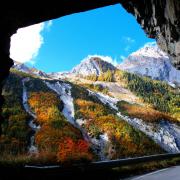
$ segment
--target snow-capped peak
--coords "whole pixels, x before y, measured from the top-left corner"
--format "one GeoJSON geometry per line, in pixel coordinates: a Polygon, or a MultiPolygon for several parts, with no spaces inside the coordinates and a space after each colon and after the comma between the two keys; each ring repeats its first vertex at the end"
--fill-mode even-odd
{"type": "Polygon", "coordinates": [[[152,43],[148,43],[144,45],[145,46],[141,48],[137,51],[131,54],[130,56],[134,56],[132,57],[137,56],[149,57],[154,58],[165,58],[169,59],[168,55],[159,48],[156,44],[152,43]]]}
{"type": "Polygon", "coordinates": [[[117,66],[119,69],[123,70],[140,75],[145,76],[152,77],[150,78],[155,79],[168,82],[171,86],[176,86],[174,85],[180,86],[180,72],[171,65],[168,55],[161,50],[157,45],[153,44],[146,44],[144,47],[133,53],[129,55],[129,57],[124,60],[121,64],[117,66]]]}
{"type": "Polygon", "coordinates": [[[81,61],[81,63],[72,69],[71,73],[76,74],[81,74],[85,76],[94,74],[98,76],[99,75],[104,72],[106,72],[109,68],[109,70],[113,70],[117,69],[111,64],[113,61],[111,57],[105,56],[94,55],[90,55],[81,61]]]}

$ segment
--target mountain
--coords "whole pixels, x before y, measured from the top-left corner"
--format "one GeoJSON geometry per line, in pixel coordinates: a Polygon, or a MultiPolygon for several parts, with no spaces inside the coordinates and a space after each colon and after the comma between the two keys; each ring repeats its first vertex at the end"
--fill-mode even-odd
{"type": "MultiPolygon", "coordinates": [[[[147,155],[168,152],[180,152],[180,128],[178,123],[179,111],[178,106],[179,94],[173,89],[166,84],[159,82],[126,72],[117,70],[111,74],[115,77],[112,82],[106,81],[90,81],[79,77],[76,81],[60,80],[52,78],[45,78],[41,76],[32,76],[32,71],[21,64],[14,67],[20,69],[11,72],[3,89],[3,95],[5,99],[5,103],[2,109],[2,114],[4,118],[2,122],[2,135],[0,138],[0,153],[4,155],[0,156],[0,160],[6,159],[8,153],[14,154],[17,158],[22,155],[24,159],[27,155],[28,162],[32,161],[28,158],[35,157],[39,158],[34,162],[57,163],[106,160],[147,155]]],[[[99,73],[107,70],[107,65],[114,70],[114,66],[110,65],[98,58],[91,58],[87,61],[92,64],[95,62],[103,68],[99,73]]]]}
{"type": "Polygon", "coordinates": [[[64,79],[68,78],[69,79],[77,77],[85,77],[93,75],[94,76],[99,76],[108,71],[113,71],[117,69],[111,62],[112,62],[112,59],[110,57],[106,56],[92,55],[90,55],[81,61],[81,63],[74,67],[71,71],[63,72],[56,72],[48,73],[48,76],[54,79],[64,79]]]}
{"type": "Polygon", "coordinates": [[[171,64],[168,55],[166,54],[155,45],[147,45],[142,48],[128,56],[128,58],[124,60],[124,62],[118,65],[118,68],[126,71],[140,75],[149,77],[153,79],[164,81],[168,82],[170,85],[175,86],[175,85],[180,86],[180,71],[176,70],[171,64]]]}
{"type": "Polygon", "coordinates": [[[51,72],[53,73],[48,73],[48,76],[53,79],[63,79],[68,76],[69,76],[69,77],[73,75],[69,72],[51,72]]]}
{"type": "Polygon", "coordinates": [[[15,61],[14,60],[14,64],[12,68],[14,68],[22,72],[30,73],[30,68],[25,65],[25,64],[15,61]]]}
{"type": "Polygon", "coordinates": [[[30,68],[25,65],[25,64],[15,61],[14,60],[14,64],[12,68],[13,68],[19,71],[33,75],[34,75],[46,78],[49,76],[44,72],[35,68],[30,68]]]}
{"type": "Polygon", "coordinates": [[[5,84],[2,93],[5,99],[5,102],[2,108],[2,115],[5,119],[2,122],[2,135],[0,138],[0,155],[0,159],[5,160],[8,154],[13,154],[18,157],[22,155],[28,158],[32,155],[31,157],[37,157],[39,162],[63,163],[89,161],[107,160],[156,154],[167,152],[172,153],[180,152],[180,128],[179,124],[180,118],[179,103],[180,95],[178,87],[173,88],[167,84],[174,83],[178,84],[178,71],[172,68],[166,55],[156,47],[148,47],[143,48],[129,56],[118,68],[111,64],[112,59],[101,56],[89,56],[83,60],[80,64],[73,68],[71,72],[45,73],[35,68],[30,68],[16,61],[5,84]],[[161,82],[161,80],[169,82],[167,83],[161,82]],[[149,78],[142,76],[147,75],[149,78]]]}
{"type": "Polygon", "coordinates": [[[89,56],[83,60],[82,61],[81,63],[72,69],[71,73],[79,75],[77,74],[80,74],[86,76],[90,75],[94,75],[98,76],[102,73],[106,72],[106,71],[110,70],[112,71],[116,69],[116,67],[109,62],[106,61],[106,58],[108,57],[98,56],[89,56]]]}

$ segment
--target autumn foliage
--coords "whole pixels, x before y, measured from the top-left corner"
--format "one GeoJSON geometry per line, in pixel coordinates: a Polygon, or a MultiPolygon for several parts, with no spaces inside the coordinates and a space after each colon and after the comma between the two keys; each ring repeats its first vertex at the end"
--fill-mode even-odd
{"type": "Polygon", "coordinates": [[[83,138],[80,131],[74,127],[68,122],[60,111],[59,104],[62,103],[59,99],[54,93],[50,92],[32,92],[28,101],[31,107],[37,115],[37,121],[41,124],[41,128],[36,134],[35,140],[38,147],[41,152],[40,154],[46,154],[47,156],[51,156],[51,154],[56,154],[57,161],[63,163],[71,161],[78,161],[85,160],[87,161],[92,160],[92,153],[90,152],[90,148],[87,142],[83,140],[83,138]]]}
{"type": "MultiPolygon", "coordinates": [[[[39,154],[39,159],[45,159],[49,162],[61,162],[59,163],[90,161],[95,159],[94,153],[93,153],[89,143],[84,140],[81,131],[68,122],[62,113],[63,103],[55,92],[49,89],[43,81],[37,78],[30,77],[31,80],[25,83],[28,95],[28,102],[31,109],[36,115],[37,119],[34,120],[42,127],[35,133],[35,143],[38,148],[39,154]]],[[[161,148],[143,133],[135,129],[130,125],[118,117],[114,111],[108,105],[102,104],[100,100],[95,96],[91,96],[87,90],[81,86],[72,85],[71,93],[74,99],[75,115],[76,119],[80,119],[84,120],[83,128],[84,128],[90,137],[99,139],[102,134],[107,134],[109,141],[106,145],[105,150],[105,154],[110,159],[114,159],[124,157],[129,157],[153,154],[165,152],[161,148]]],[[[2,123],[2,134],[0,138],[0,157],[4,154],[12,154],[14,156],[27,153],[29,144],[28,139],[31,129],[28,124],[28,121],[32,118],[25,110],[22,103],[22,96],[23,92],[22,85],[22,78],[25,76],[22,73],[18,75],[12,74],[10,75],[6,84],[3,89],[3,94],[5,98],[5,103],[2,109],[2,113],[4,121],[2,123]]],[[[156,122],[162,119],[168,119],[169,117],[165,114],[146,107],[118,103],[118,106],[123,113],[133,117],[140,118],[149,122],[156,122]]],[[[104,81],[114,81],[114,76],[107,71],[104,81]]],[[[95,91],[103,91],[102,87],[98,86],[93,86],[89,88],[95,91]]],[[[159,96],[158,91],[155,96],[159,96]]]]}
{"type": "Polygon", "coordinates": [[[57,156],[59,162],[67,162],[72,161],[83,161],[83,160],[87,161],[91,161],[93,157],[92,158],[92,153],[90,153],[89,149],[89,145],[86,141],[81,139],[76,141],[74,141],[73,139],[66,137],[59,145],[57,156]]]}
{"type": "Polygon", "coordinates": [[[172,121],[176,122],[176,120],[167,114],[153,109],[153,108],[136,104],[131,104],[127,102],[123,101],[119,101],[117,105],[118,105],[119,109],[124,115],[129,115],[127,116],[138,118],[148,122],[154,122],[158,123],[160,121],[165,120],[172,121]]]}
{"type": "Polygon", "coordinates": [[[61,103],[58,97],[54,93],[48,92],[32,92],[28,101],[30,105],[30,106],[35,112],[37,116],[38,122],[43,123],[41,122],[46,122],[59,118],[61,115],[58,108],[59,104],[61,103]]]}
{"type": "Polygon", "coordinates": [[[106,147],[106,152],[107,156],[111,159],[114,159],[122,157],[126,157],[139,156],[151,154],[156,153],[160,153],[164,151],[143,133],[135,129],[130,125],[115,115],[110,113],[109,112],[106,108],[106,107],[101,104],[96,103],[92,101],[83,100],[78,98],[75,102],[77,107],[78,107],[78,111],[76,112],[79,117],[79,118],[83,118],[87,121],[86,122],[84,126],[88,133],[93,137],[99,138],[99,135],[102,134],[106,133],[107,134],[110,141],[111,142],[107,145],[110,147],[106,147]],[[113,148],[113,152],[112,154],[112,150],[113,148]]]}

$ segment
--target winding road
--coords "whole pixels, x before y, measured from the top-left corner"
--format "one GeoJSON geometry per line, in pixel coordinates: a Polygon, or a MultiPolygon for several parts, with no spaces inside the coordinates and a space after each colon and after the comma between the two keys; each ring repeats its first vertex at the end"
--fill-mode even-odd
{"type": "Polygon", "coordinates": [[[180,180],[180,166],[174,166],[172,167],[160,170],[154,172],[139,176],[129,179],[130,180],[180,180]]]}

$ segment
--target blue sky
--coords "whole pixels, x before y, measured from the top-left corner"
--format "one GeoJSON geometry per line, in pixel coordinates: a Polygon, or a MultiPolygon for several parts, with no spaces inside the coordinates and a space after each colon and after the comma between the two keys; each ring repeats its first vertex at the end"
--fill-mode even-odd
{"type": "MultiPolygon", "coordinates": [[[[31,66],[33,66],[46,72],[50,72],[67,71],[72,69],[76,65],[80,63],[82,59],[83,59],[89,55],[94,55],[94,54],[106,56],[110,56],[119,63],[121,62],[123,58],[128,56],[131,53],[137,50],[145,44],[149,42],[154,42],[154,40],[147,38],[144,32],[131,14],[129,14],[119,5],[115,5],[84,12],[66,16],[59,18],[49,22],[41,23],[41,25],[35,25],[36,30],[32,30],[39,34],[35,37],[36,44],[31,46],[36,46],[34,54],[29,57],[24,58],[24,60],[20,60],[22,58],[15,58],[15,56],[11,55],[12,58],[18,61],[18,59],[23,62],[31,66]]],[[[14,44],[12,48],[14,50],[14,54],[17,54],[17,50],[19,49],[19,54],[25,53],[27,51],[22,49],[22,47],[17,48],[17,42],[20,38],[20,40],[25,43],[26,37],[23,38],[19,35],[14,44]]],[[[33,39],[28,33],[28,27],[25,34],[29,37],[29,41],[33,39]]],[[[26,44],[29,46],[32,44],[27,42],[26,44]]],[[[33,51],[31,48],[31,53],[33,51]]],[[[13,45],[13,39],[12,42],[13,45]]]]}

